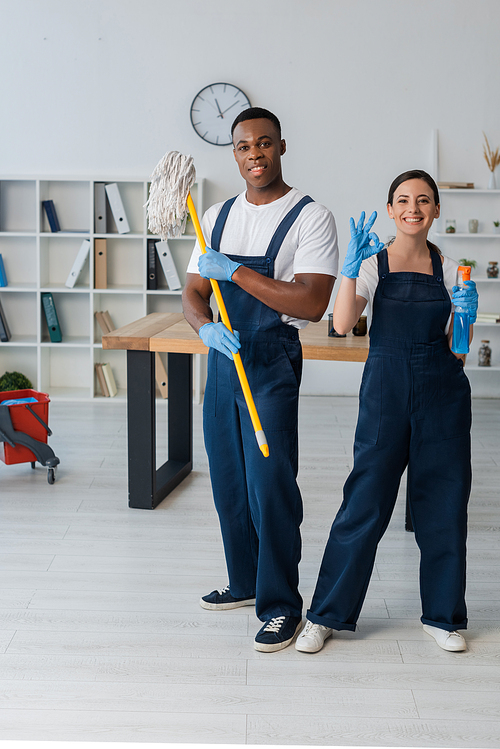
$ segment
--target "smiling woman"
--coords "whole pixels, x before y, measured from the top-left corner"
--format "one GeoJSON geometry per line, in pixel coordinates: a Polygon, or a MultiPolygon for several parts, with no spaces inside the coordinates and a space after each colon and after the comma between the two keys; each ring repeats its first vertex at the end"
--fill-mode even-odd
{"type": "Polygon", "coordinates": [[[408,492],[411,516],[421,554],[420,579],[423,629],[445,650],[466,650],[465,639],[455,630],[467,628],[465,582],[467,507],[471,484],[470,430],[471,422],[470,387],[461,362],[450,350],[451,293],[455,299],[457,264],[444,256],[426,238],[435,218],[439,217],[439,194],[434,180],[425,172],[416,170],[397,176],[389,190],[387,209],[396,226],[396,238],[386,247],[371,230],[377,213],[364,225],[364,212],[356,226],[351,218],[351,239],[342,271],[343,278],[335,304],[333,322],[336,331],[346,333],[356,321],[368,302],[371,306],[370,349],[361,384],[358,421],[355,435],[353,468],[344,486],[344,500],[331,528],[305,630],[296,641],[297,650],[313,653],[321,649],[333,630],[355,630],[367,590],[378,545],[388,525],[395,504],[403,471],[408,467],[408,492]]]}

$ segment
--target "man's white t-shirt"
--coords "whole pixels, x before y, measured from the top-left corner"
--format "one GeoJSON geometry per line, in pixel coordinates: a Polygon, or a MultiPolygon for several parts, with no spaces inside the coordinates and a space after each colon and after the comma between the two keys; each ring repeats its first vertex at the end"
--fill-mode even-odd
{"type": "MultiPolygon", "coordinates": [[[[336,227],[333,215],[326,207],[315,201],[304,206],[285,237],[275,262],[274,278],[283,281],[292,282],[296,274],[319,274],[337,276],[338,268],[338,248],[336,227]]],[[[220,251],[228,255],[264,256],[274,233],[281,221],[294,206],[304,197],[304,194],[293,187],[285,196],[271,203],[257,206],[247,201],[246,192],[239,195],[230,210],[221,238],[220,251]]],[[[223,203],[218,203],[209,208],[203,217],[202,226],[205,239],[209,246],[213,228],[223,203]]],[[[190,273],[198,273],[198,260],[201,254],[197,241],[186,271],[190,273]]],[[[301,329],[307,325],[307,321],[281,314],[282,321],[301,329]]]]}
{"type": "MultiPolygon", "coordinates": [[[[356,294],[366,299],[369,305],[370,312],[371,314],[374,296],[379,280],[377,255],[374,255],[362,262],[358,278],[356,280],[356,294]]],[[[458,263],[449,257],[443,256],[443,278],[444,284],[451,298],[452,292],[452,288],[457,282],[457,275],[458,263]]],[[[448,331],[451,316],[450,314],[445,332],[448,331]]]]}

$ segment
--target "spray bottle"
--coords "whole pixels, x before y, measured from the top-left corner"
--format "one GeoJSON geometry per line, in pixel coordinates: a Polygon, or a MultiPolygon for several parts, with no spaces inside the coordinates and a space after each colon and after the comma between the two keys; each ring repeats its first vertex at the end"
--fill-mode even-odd
{"type": "MultiPolygon", "coordinates": [[[[461,354],[465,354],[469,353],[469,316],[466,308],[459,306],[455,306],[454,311],[454,316],[453,333],[451,349],[454,353],[461,354]]],[[[471,266],[458,266],[458,287],[462,289],[466,289],[465,282],[470,280],[471,266]]]]}

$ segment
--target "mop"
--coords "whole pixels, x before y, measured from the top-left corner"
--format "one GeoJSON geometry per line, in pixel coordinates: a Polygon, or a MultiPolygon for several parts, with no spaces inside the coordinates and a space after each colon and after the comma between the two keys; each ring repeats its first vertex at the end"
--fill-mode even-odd
{"type": "MultiPolygon", "coordinates": [[[[151,179],[149,198],[146,204],[149,230],[154,234],[158,234],[164,240],[181,236],[185,228],[188,210],[191,217],[201,252],[206,254],[206,244],[190,192],[196,178],[194,163],[192,157],[183,155],[175,151],[166,153],[154,169],[151,179]]],[[[264,431],[263,431],[239,352],[233,354],[233,358],[252,423],[259,448],[265,457],[269,457],[269,449],[264,431]]],[[[215,297],[222,321],[232,333],[232,328],[218,282],[213,279],[209,279],[215,297]]]]}

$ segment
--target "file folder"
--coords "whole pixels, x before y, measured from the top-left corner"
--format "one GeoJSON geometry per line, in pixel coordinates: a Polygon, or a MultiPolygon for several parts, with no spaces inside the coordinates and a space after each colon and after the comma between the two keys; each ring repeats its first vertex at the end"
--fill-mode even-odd
{"type": "Polygon", "coordinates": [[[49,332],[51,342],[62,342],[62,336],[55,305],[52,293],[48,292],[43,292],[41,295],[43,309],[49,332]]]}
{"type": "Polygon", "coordinates": [[[6,287],[8,284],[7,278],[4,265],[3,259],[1,253],[0,255],[0,287],[6,287]]]}
{"type": "Polygon", "coordinates": [[[59,222],[54,204],[52,200],[46,200],[41,202],[45,210],[50,227],[52,232],[57,232],[61,231],[59,222]]]}
{"type": "Polygon", "coordinates": [[[66,287],[73,288],[83,268],[90,250],[90,240],[83,240],[65,284],[66,287]]]}
{"type": "Polygon", "coordinates": [[[156,249],[168,286],[170,290],[176,290],[181,288],[181,284],[172,255],[170,248],[167,241],[156,242],[156,249]]]}
{"type": "Polygon", "coordinates": [[[106,200],[106,196],[105,183],[101,182],[96,182],[94,186],[94,212],[95,234],[107,234],[106,200]]]}
{"type": "Polygon", "coordinates": [[[0,342],[7,342],[10,340],[11,336],[10,330],[7,321],[3,308],[0,300],[0,342]]]}
{"type": "Polygon", "coordinates": [[[148,239],[147,244],[147,290],[156,290],[158,287],[158,273],[157,264],[156,239],[148,239]]]}
{"type": "Polygon", "coordinates": [[[94,268],[95,282],[94,287],[97,289],[107,289],[107,244],[106,239],[96,239],[94,241],[94,268]]]}
{"type": "Polygon", "coordinates": [[[119,190],[118,185],[115,183],[105,184],[105,188],[109,203],[117,229],[119,234],[128,233],[130,229],[119,190]]]}

